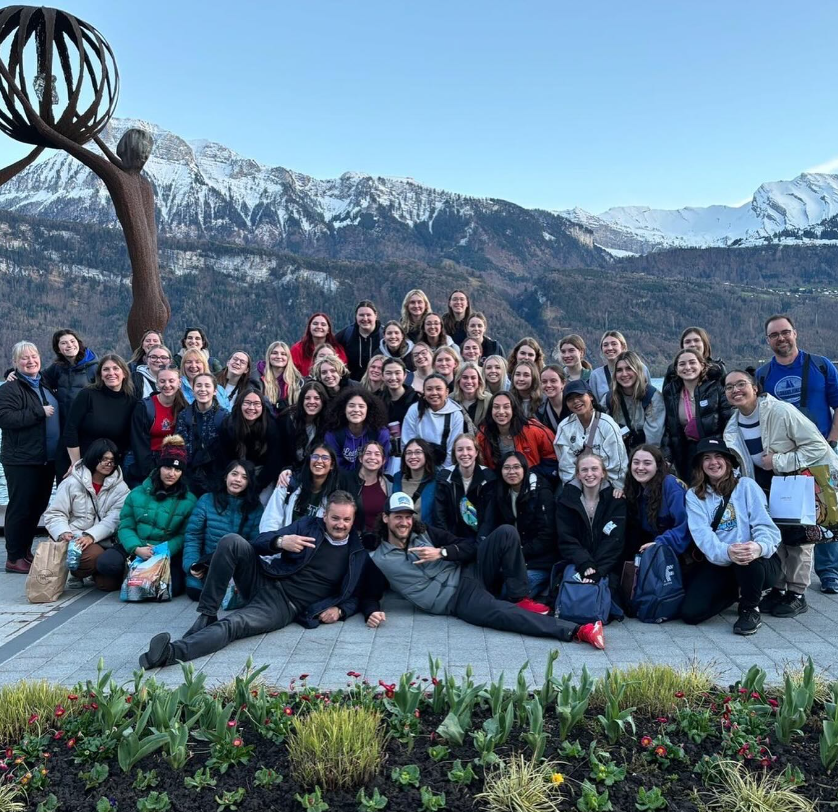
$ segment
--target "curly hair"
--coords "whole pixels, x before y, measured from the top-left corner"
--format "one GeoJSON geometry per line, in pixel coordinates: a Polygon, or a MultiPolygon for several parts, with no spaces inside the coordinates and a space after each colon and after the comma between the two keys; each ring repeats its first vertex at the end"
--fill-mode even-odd
{"type": "Polygon", "coordinates": [[[373,432],[378,432],[387,426],[387,412],[382,400],[363,388],[358,386],[349,386],[330,401],[324,421],[324,431],[335,431],[347,428],[346,408],[351,398],[362,398],[367,408],[367,415],[363,425],[365,430],[373,432]]]}

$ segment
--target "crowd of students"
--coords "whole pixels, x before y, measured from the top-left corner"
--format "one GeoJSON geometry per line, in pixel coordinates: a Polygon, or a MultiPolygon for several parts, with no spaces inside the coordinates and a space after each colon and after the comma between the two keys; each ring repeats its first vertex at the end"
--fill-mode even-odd
{"type": "Polygon", "coordinates": [[[765,324],[773,359],[758,370],[726,370],[702,327],[685,328],[660,391],[652,385],[648,368],[619,331],[608,330],[600,340],[601,363],[594,368],[581,335],[566,335],[547,353],[532,336],[520,339],[509,354],[489,335],[490,321],[461,290],[451,293],[445,314],[435,314],[423,290],[406,294],[399,318],[383,323],[372,300],[358,302],[354,322],[336,333],[327,313],[312,313],[299,342],[272,341],[259,362],[237,349],[223,365],[213,356],[204,330],[190,326],[173,353],[161,333],[150,329],[129,361],[112,352],[97,356],[71,328],[54,332],[52,362],[42,370],[41,353],[30,341],[17,342],[0,396],[3,465],[9,497],[5,520],[6,572],[27,574],[40,516],[55,540],[75,538],[83,553],[68,586],[118,590],[132,558],[147,558],[165,541],[172,559],[171,591],[198,601],[198,620],[182,642],[158,634],[142,660],[147,667],[200,656],[236,638],[298,622],[310,626],[362,612],[372,628],[386,619],[380,603],[387,585],[426,612],[458,615],[470,623],[604,645],[601,624],[573,624],[551,615],[555,573],[571,563],[584,584],[607,580],[618,597],[623,564],[652,545],[667,545],[680,558],[686,589],[681,618],[697,624],[738,601],[737,634],[757,631],[762,611],[789,618],[805,611],[813,566],[825,593],[838,594],[838,547],[828,526],[776,525],[766,509],[772,477],[824,464],[838,483],[838,371],[828,359],[799,350],[792,318],[774,314],[765,324]],[[230,578],[237,584],[239,608],[217,619],[230,578]]]}

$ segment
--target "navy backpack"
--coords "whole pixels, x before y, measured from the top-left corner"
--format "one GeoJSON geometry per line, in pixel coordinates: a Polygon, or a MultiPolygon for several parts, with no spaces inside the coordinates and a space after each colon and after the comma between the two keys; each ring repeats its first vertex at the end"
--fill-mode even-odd
{"type": "Polygon", "coordinates": [[[672,548],[664,544],[654,544],[642,553],[637,571],[635,587],[631,602],[637,618],[646,623],[659,623],[679,617],[685,594],[678,557],[672,548]]]}
{"type": "Polygon", "coordinates": [[[618,607],[612,607],[612,598],[607,578],[602,578],[594,584],[582,583],[579,579],[576,568],[569,564],[564,570],[555,607],[556,616],[564,620],[582,625],[599,621],[607,623],[615,608],[618,614],[622,614],[618,607]]]}

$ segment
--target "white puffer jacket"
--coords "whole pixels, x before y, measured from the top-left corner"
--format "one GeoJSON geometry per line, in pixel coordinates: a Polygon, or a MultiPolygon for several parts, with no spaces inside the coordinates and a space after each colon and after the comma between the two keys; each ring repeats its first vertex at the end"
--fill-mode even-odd
{"type": "Polygon", "coordinates": [[[93,488],[91,473],[81,460],[74,464],[68,476],[60,483],[44,516],[44,524],[51,537],[56,540],[65,532],[88,534],[98,543],[105,547],[109,547],[118,528],[121,509],[130,490],[123,480],[119,467],[104,481],[98,495],[93,488]]]}
{"type": "MultiPolygon", "coordinates": [[[[612,418],[604,413],[600,413],[596,435],[591,442],[591,451],[603,459],[609,481],[615,489],[623,490],[628,467],[628,456],[620,428],[612,418]]],[[[591,425],[585,429],[576,415],[572,414],[559,424],[554,441],[554,445],[558,461],[559,476],[564,484],[568,483],[576,476],[576,461],[585,444],[591,425]]]]}

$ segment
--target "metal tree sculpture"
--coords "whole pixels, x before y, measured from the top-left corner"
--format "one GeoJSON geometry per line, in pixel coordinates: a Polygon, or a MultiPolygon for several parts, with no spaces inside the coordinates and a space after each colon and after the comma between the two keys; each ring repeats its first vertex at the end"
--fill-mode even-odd
{"type": "Polygon", "coordinates": [[[45,148],[63,149],[97,174],[106,185],[124,233],[132,269],[133,301],[127,323],[129,342],[136,348],[145,329],[165,329],[170,316],[170,307],[160,280],[153,186],[141,172],[153,148],[153,136],[141,129],[128,129],[121,138],[114,155],[99,135],[113,115],[118,95],[119,79],[115,60],[109,44],[93,26],[53,7],[10,6],[0,9],[0,130],[15,140],[35,146],[26,157],[0,171],[0,185],[31,164],[45,148]],[[61,89],[66,93],[66,105],[57,112],[61,89]],[[103,154],[82,146],[92,140],[103,154]]]}

